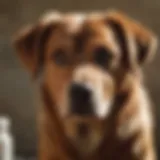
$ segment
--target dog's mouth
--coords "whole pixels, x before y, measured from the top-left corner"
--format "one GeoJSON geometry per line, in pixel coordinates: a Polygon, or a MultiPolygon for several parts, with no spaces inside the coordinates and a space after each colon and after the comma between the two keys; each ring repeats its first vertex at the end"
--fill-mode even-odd
{"type": "Polygon", "coordinates": [[[77,150],[83,154],[88,154],[98,147],[103,137],[105,129],[104,121],[97,118],[98,117],[86,116],[81,117],[83,116],[70,115],[65,121],[65,131],[67,136],[71,142],[77,149],[77,150]]]}
{"type": "Polygon", "coordinates": [[[90,130],[90,126],[85,123],[80,122],[82,123],[77,124],[77,130],[76,128],[77,132],[77,136],[80,138],[83,138],[88,137],[90,130]]]}

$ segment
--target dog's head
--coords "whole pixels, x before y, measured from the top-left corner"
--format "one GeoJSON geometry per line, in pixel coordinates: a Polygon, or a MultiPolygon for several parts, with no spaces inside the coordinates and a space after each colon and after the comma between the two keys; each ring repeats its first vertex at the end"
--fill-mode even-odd
{"type": "Polygon", "coordinates": [[[125,15],[121,13],[112,11],[107,13],[75,14],[67,14],[55,13],[47,15],[34,25],[27,28],[21,32],[16,36],[15,43],[18,55],[26,67],[34,77],[41,75],[43,75],[43,82],[47,87],[50,95],[55,105],[56,112],[64,127],[66,135],[80,148],[85,151],[93,149],[99,143],[103,136],[105,131],[106,119],[111,112],[114,99],[117,93],[132,89],[135,84],[138,80],[137,74],[143,64],[152,58],[155,52],[156,46],[156,39],[153,33],[125,15]],[[87,149],[84,146],[86,145],[87,149]]]}

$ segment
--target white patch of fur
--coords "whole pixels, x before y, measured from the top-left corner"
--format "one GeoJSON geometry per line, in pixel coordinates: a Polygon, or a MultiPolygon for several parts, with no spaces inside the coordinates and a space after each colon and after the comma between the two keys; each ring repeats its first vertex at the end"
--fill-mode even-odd
{"type": "MultiPolygon", "coordinates": [[[[118,133],[119,137],[124,139],[129,137],[133,135],[136,131],[140,129],[147,134],[151,131],[153,126],[151,113],[150,108],[149,102],[148,101],[148,97],[146,93],[146,92],[143,87],[139,87],[138,89],[137,87],[137,92],[136,96],[138,103],[139,110],[137,114],[133,117],[132,117],[128,120],[118,129],[118,133]]],[[[135,150],[137,150],[136,148],[135,150]]]]}
{"type": "Polygon", "coordinates": [[[153,126],[153,122],[152,117],[151,110],[150,106],[151,107],[149,102],[149,98],[146,91],[141,87],[140,89],[139,87],[139,100],[140,104],[139,102],[140,108],[139,106],[140,112],[140,122],[141,126],[144,130],[145,133],[150,133],[151,129],[152,131],[153,126]]]}
{"type": "Polygon", "coordinates": [[[46,13],[43,15],[43,18],[42,16],[40,20],[42,24],[46,24],[50,23],[54,21],[59,21],[61,18],[61,14],[59,12],[55,11],[50,11],[46,13]]]}
{"type": "Polygon", "coordinates": [[[111,107],[112,102],[110,98],[109,100],[110,97],[107,99],[102,98],[104,97],[103,89],[104,85],[103,82],[104,81],[100,82],[98,87],[97,87],[92,90],[93,94],[93,98],[92,99],[95,105],[94,104],[94,109],[97,116],[101,118],[103,118],[109,114],[111,107]]]}
{"type": "Polygon", "coordinates": [[[98,99],[97,97],[97,100],[95,95],[95,102],[97,102],[97,105],[95,105],[95,113],[96,113],[98,117],[103,118],[105,118],[108,114],[109,116],[109,114],[111,110],[111,108],[112,100],[108,99],[109,100],[98,99]]]}
{"type": "Polygon", "coordinates": [[[68,17],[69,23],[69,28],[70,32],[76,32],[78,30],[80,30],[78,29],[82,26],[81,25],[83,22],[85,18],[85,15],[83,14],[79,14],[81,13],[77,14],[79,13],[75,14],[73,15],[75,16],[71,15],[66,16],[66,20],[68,17]]]}
{"type": "MultiPolygon", "coordinates": [[[[144,154],[146,154],[145,156],[145,160],[148,160],[153,159],[153,160],[156,158],[152,158],[155,156],[153,152],[153,147],[154,149],[152,142],[152,131],[154,126],[153,125],[153,120],[152,118],[150,105],[148,100],[148,96],[145,90],[141,88],[139,94],[140,105],[139,110],[140,108],[139,121],[140,127],[143,133],[143,137],[142,137],[144,140],[144,142],[142,142],[147,144],[145,145],[150,145],[151,147],[151,149],[147,150],[149,151],[144,154]]],[[[136,153],[134,154],[139,155],[140,152],[142,148],[141,144],[142,145],[138,140],[133,147],[133,153],[136,153]]],[[[147,146],[146,146],[147,148],[149,147],[147,146]]]]}

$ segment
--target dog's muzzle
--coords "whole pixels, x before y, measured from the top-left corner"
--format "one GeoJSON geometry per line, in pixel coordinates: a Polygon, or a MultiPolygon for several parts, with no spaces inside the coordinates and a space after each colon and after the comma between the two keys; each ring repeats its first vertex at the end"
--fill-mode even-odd
{"type": "Polygon", "coordinates": [[[96,66],[90,65],[83,65],[76,68],[75,69],[73,73],[72,81],[71,82],[68,86],[66,100],[67,98],[67,106],[70,115],[78,116],[79,117],[98,118],[103,119],[107,116],[110,111],[112,101],[113,97],[114,85],[112,78],[107,72],[105,72],[100,68],[96,66]]]}

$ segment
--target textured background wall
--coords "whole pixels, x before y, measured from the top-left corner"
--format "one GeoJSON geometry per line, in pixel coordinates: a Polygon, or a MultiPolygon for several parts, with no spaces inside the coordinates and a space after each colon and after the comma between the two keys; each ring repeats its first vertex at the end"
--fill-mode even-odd
{"type": "MultiPolygon", "coordinates": [[[[160,22],[159,18],[160,10],[160,0],[93,0],[33,0],[0,0],[0,113],[10,115],[13,121],[13,126],[12,130],[15,138],[16,138],[17,152],[22,152],[30,154],[35,151],[36,133],[35,121],[36,107],[34,106],[32,86],[31,82],[28,75],[24,71],[19,63],[15,57],[15,54],[10,42],[13,33],[26,24],[34,22],[42,13],[53,8],[55,9],[59,9],[63,11],[86,10],[95,10],[113,8],[117,8],[124,11],[133,17],[139,20],[145,24],[150,27],[160,36],[160,22]]],[[[158,53],[152,65],[153,66],[146,68],[147,84],[149,87],[152,99],[153,99],[156,105],[156,110],[158,114],[160,110],[159,108],[160,100],[159,96],[160,94],[160,87],[159,83],[160,79],[159,71],[158,67],[160,67],[160,56],[158,53]]],[[[158,138],[157,137],[157,143],[159,147],[158,138]]],[[[160,123],[159,122],[158,117],[156,122],[160,123]]],[[[158,136],[158,129],[157,134],[158,136]]]]}

